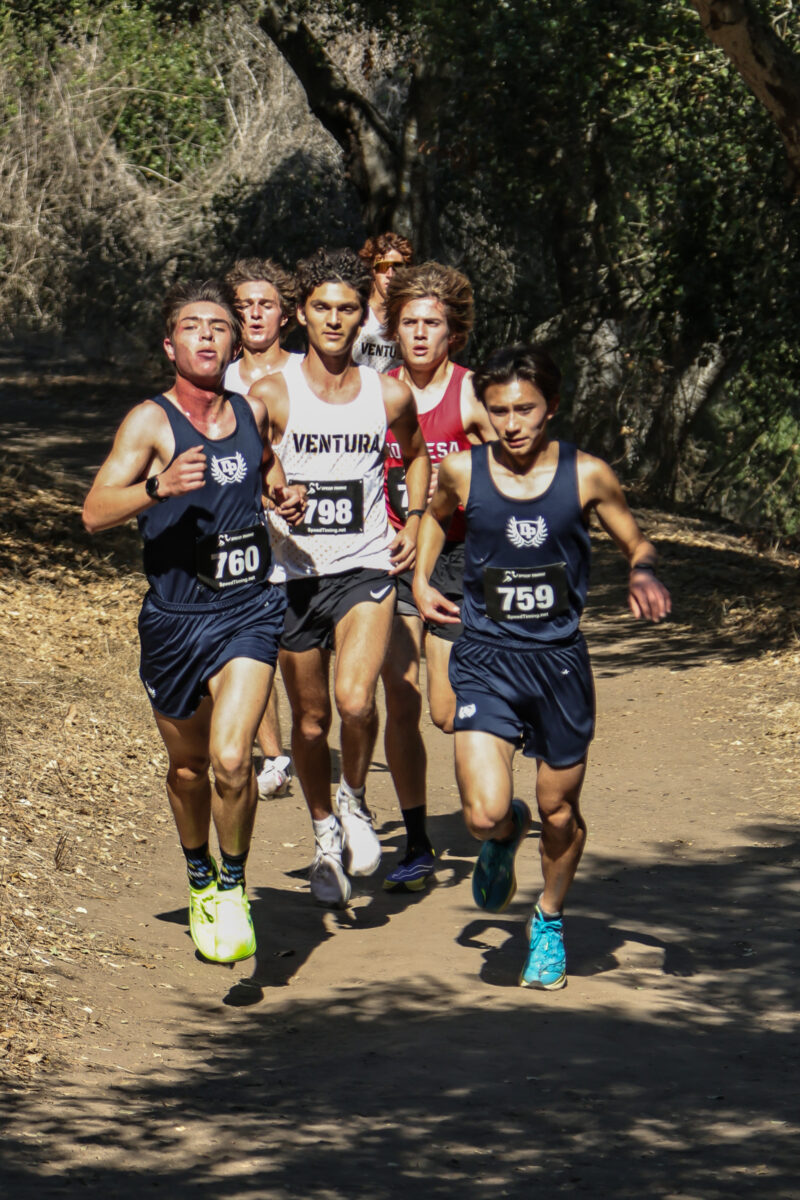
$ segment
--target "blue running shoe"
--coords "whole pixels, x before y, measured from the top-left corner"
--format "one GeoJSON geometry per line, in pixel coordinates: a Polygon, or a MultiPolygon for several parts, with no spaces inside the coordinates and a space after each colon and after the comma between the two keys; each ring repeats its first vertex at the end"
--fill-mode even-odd
{"type": "Polygon", "coordinates": [[[431,847],[427,850],[411,850],[386,877],[383,882],[383,889],[389,892],[417,892],[425,889],[427,880],[433,875],[435,868],[435,851],[431,847]]]}
{"type": "Polygon", "coordinates": [[[528,954],[519,979],[520,986],[551,990],[563,988],[566,984],[566,958],[563,934],[563,922],[561,916],[551,919],[545,919],[537,903],[526,927],[526,933],[529,944],[528,954]]]}
{"type": "Polygon", "coordinates": [[[472,889],[474,902],[479,908],[498,914],[506,909],[514,896],[517,886],[514,868],[515,856],[531,824],[531,815],[527,805],[522,800],[514,799],[512,803],[512,815],[515,825],[515,832],[511,841],[501,842],[491,839],[483,842],[472,876],[472,889]]]}

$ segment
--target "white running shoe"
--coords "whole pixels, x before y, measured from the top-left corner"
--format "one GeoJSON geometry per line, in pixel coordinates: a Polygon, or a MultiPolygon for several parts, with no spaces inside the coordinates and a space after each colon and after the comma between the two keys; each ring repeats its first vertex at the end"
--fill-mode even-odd
{"type": "Polygon", "coordinates": [[[364,803],[343,787],[341,782],[337,792],[336,801],[344,837],[343,863],[348,874],[354,876],[367,876],[373,874],[378,868],[381,858],[381,845],[373,826],[373,819],[364,803]]]}
{"type": "Polygon", "coordinates": [[[285,795],[289,787],[291,759],[287,756],[282,755],[272,759],[265,759],[261,772],[257,776],[258,795],[260,799],[264,800],[285,795]]]}
{"type": "Polygon", "coordinates": [[[315,855],[310,871],[310,888],[313,899],[318,903],[330,907],[344,908],[347,904],[351,894],[351,886],[343,867],[342,859],[343,847],[343,832],[338,818],[332,816],[328,827],[322,835],[317,837],[315,855]]]}

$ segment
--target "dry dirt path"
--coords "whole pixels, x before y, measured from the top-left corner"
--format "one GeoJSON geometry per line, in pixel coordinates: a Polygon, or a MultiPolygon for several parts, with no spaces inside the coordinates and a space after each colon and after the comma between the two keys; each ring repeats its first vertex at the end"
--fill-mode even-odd
{"type": "MultiPolygon", "coordinates": [[[[586,624],[597,676],[599,719],[583,804],[591,835],[567,913],[569,987],[557,994],[532,993],[517,988],[524,925],[539,876],[535,830],[519,854],[520,891],[506,914],[488,918],[472,908],[469,881],[475,848],[460,822],[449,740],[426,723],[432,832],[441,860],[436,887],[413,899],[386,896],[377,877],[360,882],[347,913],[328,913],[312,905],[301,869],[311,858],[311,836],[300,793],[261,805],[248,875],[259,948],[255,960],[229,968],[203,964],[194,954],[186,926],[184,869],[156,777],[141,783],[152,830],[113,891],[74,885],[75,920],[91,924],[99,939],[136,950],[67,972],[69,999],[86,1011],[86,1024],[65,1052],[66,1065],[34,1087],[9,1090],[0,1100],[4,1134],[0,1183],[8,1197],[165,1195],[234,1200],[454,1197],[469,1200],[549,1194],[675,1200],[800,1196],[800,1052],[796,995],[800,960],[799,829],[792,802],[757,751],[764,737],[756,693],[764,678],[748,661],[702,652],[669,628],[638,630],[618,609],[619,587],[608,597],[601,568],[598,603],[586,624]]],[[[368,784],[388,861],[403,837],[380,745],[368,784]]],[[[531,796],[532,767],[519,761],[517,794],[531,796]]]]}

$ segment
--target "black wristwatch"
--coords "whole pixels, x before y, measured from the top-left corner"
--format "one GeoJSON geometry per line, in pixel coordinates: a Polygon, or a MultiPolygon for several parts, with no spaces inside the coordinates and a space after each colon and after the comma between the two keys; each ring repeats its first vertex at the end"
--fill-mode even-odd
{"type": "Polygon", "coordinates": [[[165,501],[168,498],[159,494],[159,480],[160,476],[157,474],[147,478],[145,486],[148,497],[159,502],[165,501]]]}

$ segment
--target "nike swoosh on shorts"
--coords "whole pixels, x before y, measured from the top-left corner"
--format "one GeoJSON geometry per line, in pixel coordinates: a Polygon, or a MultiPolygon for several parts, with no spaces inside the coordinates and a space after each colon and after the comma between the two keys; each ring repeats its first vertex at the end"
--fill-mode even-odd
{"type": "Polygon", "coordinates": [[[378,601],[384,598],[388,594],[391,589],[392,585],[390,584],[382,588],[376,590],[370,589],[370,595],[372,599],[378,601]]]}

